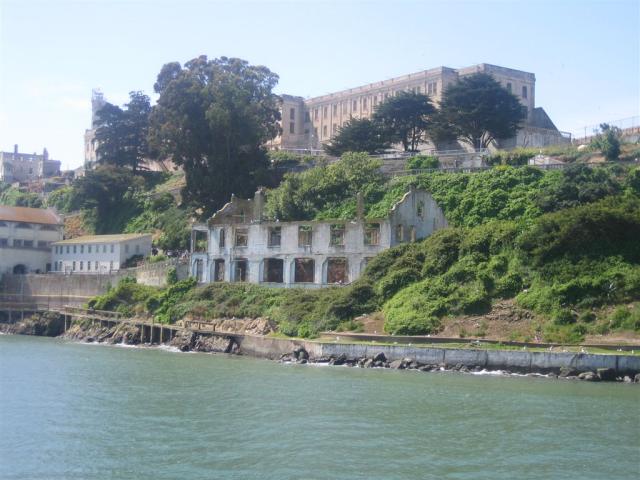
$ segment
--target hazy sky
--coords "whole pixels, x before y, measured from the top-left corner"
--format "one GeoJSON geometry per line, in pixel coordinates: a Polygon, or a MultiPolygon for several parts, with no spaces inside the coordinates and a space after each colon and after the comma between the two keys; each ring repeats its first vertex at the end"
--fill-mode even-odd
{"type": "Polygon", "coordinates": [[[63,160],[63,168],[77,167],[83,163],[83,133],[90,123],[90,89],[100,87],[109,102],[123,104],[132,90],[142,90],[153,98],[153,83],[164,62],[178,61],[182,63],[202,54],[212,57],[233,56],[269,67],[281,77],[276,92],[313,96],[443,65],[455,68],[485,62],[532,72],[536,75],[536,104],[544,108],[561,131],[584,132],[584,126],[640,115],[640,0],[616,1],[567,0],[541,1],[288,1],[168,1],[0,0],[0,150],[11,150],[16,142],[24,152],[41,152],[45,145],[53,158],[63,160]]]}

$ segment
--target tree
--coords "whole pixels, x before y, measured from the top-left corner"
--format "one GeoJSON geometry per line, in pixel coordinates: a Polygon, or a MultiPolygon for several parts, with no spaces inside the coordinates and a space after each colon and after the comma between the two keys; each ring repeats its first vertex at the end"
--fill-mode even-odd
{"type": "Polygon", "coordinates": [[[109,103],[105,104],[97,113],[97,125],[96,138],[98,142],[97,154],[99,159],[99,163],[112,165],[120,167],[130,167],[135,173],[149,155],[149,146],[147,141],[151,108],[149,97],[140,92],[130,92],[130,102],[124,105],[124,109],[109,103]]]}
{"type": "Polygon", "coordinates": [[[601,133],[597,134],[591,141],[591,147],[597,150],[600,150],[608,161],[614,161],[618,159],[620,154],[620,141],[621,133],[620,128],[604,123],[599,125],[601,133]]]}
{"type": "Polygon", "coordinates": [[[128,220],[142,211],[141,201],[138,196],[144,185],[144,180],[139,176],[133,176],[129,170],[108,165],[102,165],[94,170],[88,170],[85,175],[74,182],[73,189],[69,203],[69,210],[83,210],[85,223],[91,226],[96,234],[117,233],[122,232],[128,220]]]}
{"type": "Polygon", "coordinates": [[[251,196],[263,179],[269,163],[263,144],[279,133],[279,99],[272,91],[279,77],[264,66],[253,66],[241,59],[223,57],[209,61],[206,56],[200,56],[182,66],[176,62],[163,65],[154,88],[160,96],[151,116],[150,140],[160,156],[169,157],[185,170],[186,184],[183,193],[183,200],[203,209],[204,214],[210,214],[227,202],[232,193],[241,196],[251,196]]]}
{"type": "Polygon", "coordinates": [[[380,153],[389,147],[390,142],[386,140],[380,127],[375,123],[368,119],[351,119],[339,128],[337,135],[332,139],[331,143],[325,145],[324,149],[329,154],[335,156],[340,156],[346,152],[365,152],[371,154],[380,153]]]}
{"type": "Polygon", "coordinates": [[[431,123],[431,118],[436,111],[428,96],[422,94],[410,92],[402,92],[390,98],[378,106],[373,115],[373,121],[381,128],[384,138],[393,143],[401,143],[405,151],[416,151],[419,145],[427,140],[427,133],[431,123]]]}
{"type": "Polygon", "coordinates": [[[475,148],[486,148],[494,139],[505,139],[513,137],[517,132],[526,116],[526,108],[519,101],[517,97],[504,88],[490,75],[482,73],[477,73],[463,78],[458,82],[445,89],[440,107],[440,111],[444,122],[455,130],[456,136],[469,143],[475,148]]]}

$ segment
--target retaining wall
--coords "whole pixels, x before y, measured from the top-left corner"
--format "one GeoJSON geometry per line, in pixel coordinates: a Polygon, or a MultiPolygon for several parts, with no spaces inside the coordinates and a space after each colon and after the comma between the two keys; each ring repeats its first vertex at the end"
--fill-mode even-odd
{"type": "Polygon", "coordinates": [[[3,275],[0,292],[6,300],[23,301],[27,299],[50,299],[54,300],[58,298],[67,299],[69,304],[82,304],[92,297],[105,293],[110,286],[115,286],[123,277],[135,277],[138,283],[153,286],[165,286],[168,268],[175,267],[179,280],[187,278],[189,271],[188,263],[163,262],[130,269],[122,270],[108,274],[33,274],[19,275],[7,274],[3,275]]]}
{"type": "Polygon", "coordinates": [[[558,371],[563,367],[572,368],[580,372],[587,371],[594,371],[599,368],[611,368],[620,374],[640,372],[640,356],[575,353],[545,352],[533,352],[525,350],[499,350],[459,349],[416,347],[405,345],[373,345],[338,343],[321,343],[309,341],[281,339],[266,337],[245,336],[240,342],[240,352],[249,355],[273,359],[277,359],[283,354],[290,354],[297,346],[304,346],[311,358],[315,358],[345,355],[348,359],[371,358],[382,351],[389,361],[407,358],[426,364],[443,364],[447,366],[464,365],[468,367],[478,366],[491,370],[530,371],[558,371]]]}

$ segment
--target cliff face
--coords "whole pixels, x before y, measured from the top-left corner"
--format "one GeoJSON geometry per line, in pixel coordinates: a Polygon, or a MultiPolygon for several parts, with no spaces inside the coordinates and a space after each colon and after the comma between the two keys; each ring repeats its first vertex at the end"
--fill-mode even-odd
{"type": "Polygon", "coordinates": [[[51,312],[34,314],[17,322],[13,323],[0,323],[0,332],[11,334],[19,334],[54,337],[63,334],[64,330],[64,320],[62,316],[56,313],[51,312]]]}

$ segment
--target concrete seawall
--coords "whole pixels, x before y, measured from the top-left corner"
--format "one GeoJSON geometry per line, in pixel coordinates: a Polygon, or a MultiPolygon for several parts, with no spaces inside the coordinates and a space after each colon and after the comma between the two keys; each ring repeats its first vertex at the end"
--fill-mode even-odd
{"type": "Polygon", "coordinates": [[[426,364],[453,366],[459,364],[469,367],[477,366],[490,370],[502,370],[532,372],[541,372],[558,371],[562,368],[570,368],[579,372],[594,371],[600,368],[611,368],[619,374],[640,373],[640,356],[578,353],[544,352],[534,352],[523,350],[492,350],[435,348],[398,345],[375,345],[336,343],[322,343],[311,341],[281,339],[269,337],[245,336],[240,340],[240,352],[247,355],[273,359],[277,359],[284,354],[289,354],[298,347],[304,347],[312,359],[344,355],[350,359],[372,358],[379,353],[383,353],[389,361],[400,360],[407,358],[426,364]]]}
{"type": "Polygon", "coordinates": [[[115,286],[124,277],[135,277],[138,283],[151,286],[165,286],[168,269],[175,266],[178,279],[181,280],[188,277],[188,262],[164,262],[130,269],[125,269],[107,274],[93,274],[89,273],[75,274],[31,274],[19,275],[7,274],[3,275],[0,291],[7,301],[23,302],[31,299],[43,301],[50,299],[55,304],[68,304],[77,305],[85,303],[91,298],[105,293],[110,286],[115,286]],[[55,302],[57,298],[64,299],[60,302],[55,302]]]}

